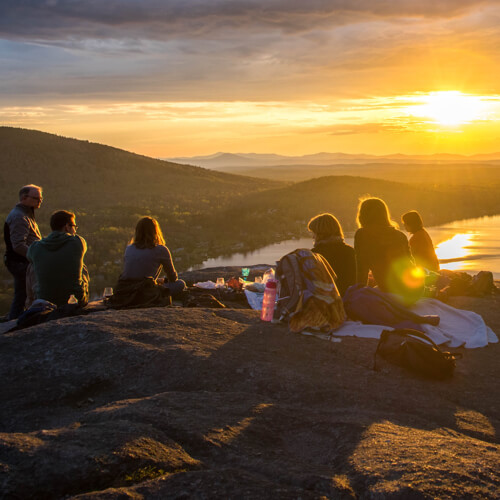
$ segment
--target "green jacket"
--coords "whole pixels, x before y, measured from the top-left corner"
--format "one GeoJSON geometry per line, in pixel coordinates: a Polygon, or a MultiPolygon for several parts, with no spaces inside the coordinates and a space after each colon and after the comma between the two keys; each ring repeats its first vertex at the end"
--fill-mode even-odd
{"type": "Polygon", "coordinates": [[[33,242],[28,249],[27,258],[33,265],[37,283],[35,289],[37,298],[49,301],[59,306],[66,304],[70,295],[75,295],[81,305],[85,305],[88,301],[88,275],[82,259],[87,251],[87,244],[82,237],[59,231],[53,231],[49,236],[39,241],[33,242]]]}

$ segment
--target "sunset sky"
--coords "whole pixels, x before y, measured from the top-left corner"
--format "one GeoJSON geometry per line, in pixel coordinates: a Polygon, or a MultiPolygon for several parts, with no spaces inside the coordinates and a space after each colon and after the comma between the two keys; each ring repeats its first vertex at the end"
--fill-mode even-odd
{"type": "Polygon", "coordinates": [[[0,124],[35,129],[98,142],[154,157],[188,156],[214,153],[218,151],[272,153],[296,155],[322,151],[377,154],[490,153],[500,150],[500,2],[457,0],[376,1],[372,0],[163,0],[0,0],[0,124]]]}

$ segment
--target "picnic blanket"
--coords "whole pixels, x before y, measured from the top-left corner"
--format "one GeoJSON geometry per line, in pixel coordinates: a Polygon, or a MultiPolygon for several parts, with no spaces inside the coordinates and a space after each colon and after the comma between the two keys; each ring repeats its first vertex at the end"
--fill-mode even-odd
{"type": "MultiPolygon", "coordinates": [[[[481,316],[473,312],[455,308],[435,299],[423,298],[408,309],[419,315],[437,315],[441,318],[438,327],[427,324],[420,325],[432,340],[438,345],[443,344],[453,348],[462,346],[466,348],[474,348],[483,347],[489,344],[498,342],[498,337],[485,323],[481,316]]],[[[381,325],[369,325],[354,321],[346,321],[341,327],[332,333],[336,336],[352,336],[378,339],[383,330],[390,330],[391,328],[381,325]]]]}

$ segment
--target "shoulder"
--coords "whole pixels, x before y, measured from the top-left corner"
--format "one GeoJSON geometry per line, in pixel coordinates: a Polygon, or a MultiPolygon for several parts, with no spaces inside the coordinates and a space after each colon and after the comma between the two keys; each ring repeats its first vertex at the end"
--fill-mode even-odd
{"type": "Polygon", "coordinates": [[[364,228],[359,228],[356,232],[354,238],[355,245],[366,241],[370,239],[369,235],[366,229],[364,228]]]}
{"type": "Polygon", "coordinates": [[[415,234],[419,234],[419,236],[423,239],[430,239],[430,235],[429,234],[426,230],[427,229],[422,228],[415,234]]]}
{"type": "Polygon", "coordinates": [[[65,234],[66,239],[64,245],[68,245],[76,251],[82,251],[85,253],[87,249],[87,244],[84,238],[78,235],[75,235],[65,234]]]}
{"type": "Polygon", "coordinates": [[[23,205],[19,204],[17,204],[10,212],[7,217],[6,221],[9,223],[16,221],[23,220],[27,221],[29,218],[29,212],[25,209],[23,205]]]}
{"type": "Polygon", "coordinates": [[[394,228],[393,237],[396,239],[406,242],[408,242],[408,239],[405,233],[404,233],[398,229],[394,228]]]}
{"type": "Polygon", "coordinates": [[[354,255],[355,253],[355,252],[354,248],[350,245],[349,245],[344,242],[343,241],[342,248],[346,255],[354,255]]]}
{"type": "Polygon", "coordinates": [[[77,242],[78,241],[85,250],[87,248],[87,244],[85,239],[79,235],[75,235],[73,236],[77,242]]]}
{"type": "Polygon", "coordinates": [[[157,255],[161,256],[170,257],[171,254],[170,253],[169,248],[164,245],[158,245],[154,247],[154,251],[157,255]]]}

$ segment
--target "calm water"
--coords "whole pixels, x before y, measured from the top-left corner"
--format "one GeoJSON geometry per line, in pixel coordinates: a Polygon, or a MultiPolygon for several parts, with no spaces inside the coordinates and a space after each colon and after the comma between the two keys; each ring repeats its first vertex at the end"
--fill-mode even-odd
{"type": "MultiPolygon", "coordinates": [[[[496,279],[500,279],[500,215],[487,217],[457,221],[440,226],[427,228],[432,238],[443,269],[462,270],[474,274],[482,270],[492,271],[496,279]]],[[[252,252],[244,253],[236,253],[230,256],[208,259],[196,269],[220,266],[246,266],[260,264],[274,264],[280,257],[297,248],[312,248],[312,238],[294,239],[267,246],[252,252]]],[[[346,234],[346,242],[353,245],[353,234],[346,234]]]]}

